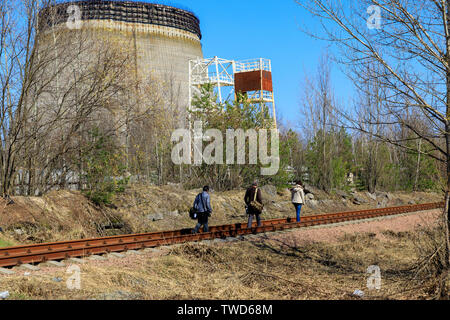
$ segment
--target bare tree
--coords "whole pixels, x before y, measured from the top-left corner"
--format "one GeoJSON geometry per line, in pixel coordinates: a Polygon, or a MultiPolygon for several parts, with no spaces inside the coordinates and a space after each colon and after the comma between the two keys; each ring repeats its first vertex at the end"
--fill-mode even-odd
{"type": "Polygon", "coordinates": [[[102,132],[120,141],[123,147],[129,142],[122,134],[130,123],[148,115],[150,107],[137,99],[140,95],[152,96],[151,92],[144,93],[144,83],[132,71],[134,54],[126,50],[132,46],[125,43],[117,44],[99,31],[86,28],[72,30],[58,20],[58,12],[52,9],[47,0],[0,0],[0,39],[2,43],[0,54],[0,74],[2,94],[0,101],[0,129],[2,142],[0,148],[0,183],[3,195],[13,192],[15,182],[19,181],[22,193],[32,195],[45,192],[56,186],[65,187],[67,176],[77,172],[81,177],[83,170],[81,151],[87,149],[89,132],[94,128],[101,128],[102,132]]]}
{"type": "Polygon", "coordinates": [[[447,295],[446,278],[450,267],[449,246],[449,221],[448,217],[450,184],[450,1],[440,0],[425,1],[417,0],[374,0],[352,1],[320,0],[296,0],[296,2],[321,21],[322,31],[311,35],[333,42],[340,51],[338,61],[347,67],[348,75],[357,83],[378,83],[385,93],[380,102],[381,109],[363,115],[358,107],[352,111],[341,110],[341,116],[345,121],[342,126],[370,134],[381,140],[435,159],[444,163],[447,168],[447,181],[445,189],[445,208],[443,216],[445,237],[440,250],[445,250],[445,262],[440,274],[442,295],[447,295]],[[381,132],[370,132],[363,124],[382,124],[398,131],[407,130],[415,135],[392,135],[381,132]],[[420,114],[425,123],[425,131],[423,125],[418,126],[407,114],[420,114]],[[432,147],[425,149],[418,147],[422,144],[410,144],[409,141],[422,141],[432,147]],[[368,72],[367,65],[374,66],[368,72]],[[377,118],[381,114],[383,119],[377,118]]]}
{"type": "Polygon", "coordinates": [[[300,103],[300,111],[303,116],[303,120],[301,125],[303,130],[306,134],[309,141],[315,140],[318,143],[317,150],[320,154],[317,165],[319,167],[317,180],[316,182],[317,186],[327,191],[331,188],[332,174],[332,156],[337,144],[327,141],[327,136],[330,131],[336,128],[337,122],[334,110],[336,106],[336,102],[331,80],[331,65],[329,56],[326,52],[320,59],[318,68],[316,73],[313,77],[306,75],[303,85],[303,92],[302,99],[300,103]]]}

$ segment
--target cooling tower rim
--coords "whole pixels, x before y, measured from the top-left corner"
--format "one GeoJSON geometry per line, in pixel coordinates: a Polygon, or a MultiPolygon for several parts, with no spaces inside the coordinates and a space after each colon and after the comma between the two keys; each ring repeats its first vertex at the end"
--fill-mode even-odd
{"type": "MultiPolygon", "coordinates": [[[[202,36],[200,26],[200,20],[194,12],[188,10],[169,5],[157,3],[157,1],[153,2],[112,0],[79,0],[71,1],[63,0],[61,1],[55,1],[54,3],[40,9],[39,14],[40,15],[50,8],[67,7],[71,5],[89,6],[90,5],[100,4],[104,6],[102,9],[106,10],[108,5],[113,4],[117,5],[116,10],[120,5],[127,6],[142,6],[148,9],[157,8],[170,9],[174,11],[182,21],[177,23],[174,22],[170,23],[163,23],[153,22],[152,20],[142,21],[127,21],[127,18],[119,17],[114,17],[110,20],[119,21],[132,22],[166,26],[190,32],[197,35],[201,40],[202,36]]],[[[65,11],[62,11],[58,20],[47,24],[54,25],[67,21],[68,15],[65,11]]],[[[87,17],[83,16],[81,20],[94,20],[98,18],[87,17]]],[[[100,19],[106,19],[105,17],[100,19]]]]}
{"type": "MultiPolygon", "coordinates": [[[[124,3],[129,3],[147,5],[156,5],[160,6],[174,9],[188,13],[196,18],[200,21],[199,17],[195,13],[194,11],[184,6],[173,3],[169,4],[165,4],[162,2],[168,2],[163,0],[144,1],[124,0],[92,0],[54,0],[54,4],[50,4],[49,6],[54,6],[68,4],[84,3],[91,2],[102,2],[109,3],[107,2],[124,3]]],[[[40,9],[45,9],[45,7],[40,9]]]]}

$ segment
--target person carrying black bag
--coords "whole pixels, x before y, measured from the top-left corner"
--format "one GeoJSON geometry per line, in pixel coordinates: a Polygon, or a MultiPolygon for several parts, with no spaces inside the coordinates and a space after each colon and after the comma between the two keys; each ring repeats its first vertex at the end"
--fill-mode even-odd
{"type": "Polygon", "coordinates": [[[198,233],[200,228],[203,226],[203,232],[209,232],[208,223],[208,218],[211,216],[212,210],[210,202],[209,190],[210,190],[209,186],[205,186],[202,193],[198,194],[194,202],[193,207],[197,213],[198,224],[196,226],[193,231],[194,234],[198,233]]]}
{"type": "Polygon", "coordinates": [[[263,208],[262,199],[262,195],[261,191],[258,187],[258,183],[254,182],[252,186],[247,189],[244,199],[246,206],[247,210],[247,214],[249,215],[247,228],[251,228],[252,226],[254,216],[256,216],[257,222],[258,227],[262,226],[261,219],[260,215],[261,215],[263,208]]]}

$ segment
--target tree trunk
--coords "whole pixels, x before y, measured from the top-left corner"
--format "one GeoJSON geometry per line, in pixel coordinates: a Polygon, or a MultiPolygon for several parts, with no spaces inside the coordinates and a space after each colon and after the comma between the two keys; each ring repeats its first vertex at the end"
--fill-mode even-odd
{"type": "Polygon", "coordinates": [[[418,181],[420,170],[421,153],[422,139],[420,139],[419,144],[418,153],[418,157],[416,169],[416,173],[414,187],[413,191],[418,191],[418,181]]]}
{"type": "MultiPolygon", "coordinates": [[[[446,239],[445,244],[445,265],[444,272],[449,272],[450,266],[450,244],[449,231],[450,227],[449,214],[450,208],[449,204],[450,182],[450,127],[450,123],[447,121],[446,128],[446,134],[447,156],[447,187],[445,201],[445,208],[443,214],[443,222],[445,230],[445,235],[446,239]]],[[[450,105],[448,108],[447,117],[450,117],[450,105]]],[[[449,73],[448,78],[449,82],[448,84],[450,85],[450,74],[449,73]]],[[[448,92],[449,98],[450,98],[450,86],[448,92]]],[[[449,100],[448,104],[450,103],[450,99],[449,100]]]]}
{"type": "Polygon", "coordinates": [[[450,248],[449,231],[450,226],[449,215],[449,209],[450,175],[450,104],[450,68],[448,65],[450,62],[450,38],[448,30],[450,23],[450,0],[447,0],[447,7],[446,9],[447,17],[446,58],[447,62],[446,77],[447,90],[446,109],[445,135],[446,143],[446,153],[447,175],[447,184],[445,202],[444,210],[443,215],[443,222],[445,230],[445,248],[443,272],[442,276],[444,280],[442,283],[443,288],[441,290],[441,297],[447,293],[447,285],[446,281],[450,267],[450,261],[449,252],[450,248]]]}

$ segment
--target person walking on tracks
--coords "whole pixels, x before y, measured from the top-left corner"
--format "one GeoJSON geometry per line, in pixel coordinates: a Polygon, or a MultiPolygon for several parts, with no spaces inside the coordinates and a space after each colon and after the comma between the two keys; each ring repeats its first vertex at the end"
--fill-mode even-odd
{"type": "Polygon", "coordinates": [[[199,230],[203,225],[203,232],[209,232],[208,223],[208,218],[211,216],[212,210],[210,202],[210,197],[209,193],[210,189],[209,186],[205,186],[202,193],[198,194],[194,202],[194,208],[197,213],[198,223],[193,231],[194,234],[199,232],[199,230]]]}
{"type": "Polygon", "coordinates": [[[297,181],[295,186],[290,190],[292,195],[292,202],[296,210],[297,222],[300,222],[301,218],[300,219],[301,210],[304,203],[305,205],[305,195],[303,185],[301,181],[297,181]]]}
{"type": "Polygon", "coordinates": [[[251,229],[252,225],[254,216],[256,216],[257,222],[258,227],[262,226],[261,220],[260,216],[263,210],[262,197],[262,192],[258,187],[258,183],[254,182],[251,187],[247,189],[244,199],[246,206],[247,214],[249,215],[248,219],[248,223],[247,227],[251,229]]]}

